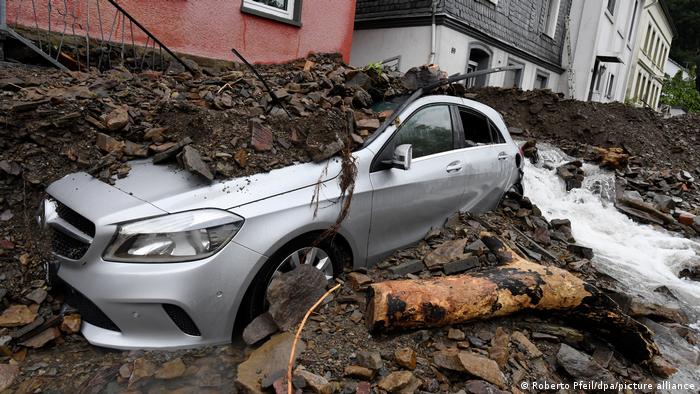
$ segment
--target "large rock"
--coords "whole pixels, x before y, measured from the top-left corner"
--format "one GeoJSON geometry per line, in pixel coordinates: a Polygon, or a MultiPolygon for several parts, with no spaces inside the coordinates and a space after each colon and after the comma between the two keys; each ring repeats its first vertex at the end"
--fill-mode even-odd
{"type": "Polygon", "coordinates": [[[37,317],[37,313],[30,310],[27,306],[23,305],[12,305],[4,311],[0,317],[0,327],[16,327],[25,325],[31,323],[37,317]]]}
{"type": "Polygon", "coordinates": [[[560,348],[556,356],[557,364],[563,368],[569,375],[575,379],[587,381],[592,380],[608,382],[612,382],[615,380],[613,376],[596,362],[592,357],[573,348],[565,344],[561,344],[560,348]]]}
{"type": "Polygon", "coordinates": [[[255,318],[252,322],[247,325],[242,334],[242,337],[245,343],[249,345],[253,345],[277,332],[279,329],[271,315],[267,311],[255,318]]]}
{"type": "Polygon", "coordinates": [[[208,166],[203,160],[199,152],[194,148],[188,145],[187,144],[177,156],[182,165],[185,169],[210,181],[214,180],[214,176],[208,166]]]}
{"type": "Polygon", "coordinates": [[[653,197],[653,202],[656,208],[664,213],[668,213],[674,208],[676,204],[673,198],[669,196],[659,193],[655,193],[653,197]]]}
{"type": "Polygon", "coordinates": [[[297,368],[297,370],[293,373],[297,376],[299,376],[305,381],[306,387],[316,394],[329,394],[332,392],[332,388],[327,379],[321,376],[312,373],[301,368],[297,368]]]}
{"type": "Polygon", "coordinates": [[[596,147],[594,153],[594,161],[600,163],[598,164],[602,167],[614,169],[621,169],[627,166],[629,160],[629,156],[623,148],[616,147],[610,148],[604,148],[596,147]]]}
{"type": "Polygon", "coordinates": [[[383,361],[379,352],[373,351],[359,351],[357,354],[357,361],[359,365],[373,370],[380,370],[383,366],[383,361]]]}
{"type": "Polygon", "coordinates": [[[454,261],[467,259],[470,255],[464,253],[464,249],[468,241],[465,237],[464,239],[452,240],[446,241],[441,244],[435,249],[425,256],[424,260],[423,260],[427,268],[432,271],[442,269],[445,264],[454,261]]]}
{"type": "MultiPolygon", "coordinates": [[[[253,393],[262,393],[261,381],[267,376],[282,370],[286,370],[294,337],[290,332],[284,332],[274,336],[268,341],[251,353],[247,360],[242,363],[238,366],[236,383],[248,392],[253,393]]],[[[305,347],[305,343],[300,340],[297,344],[295,353],[295,357],[302,353],[305,347]]]]}
{"type": "Polygon", "coordinates": [[[395,351],[394,356],[394,360],[398,365],[411,370],[415,369],[417,362],[417,358],[415,350],[408,348],[400,348],[395,351]]]}
{"type": "Polygon", "coordinates": [[[494,360],[468,352],[460,352],[458,355],[460,361],[466,372],[472,375],[482,379],[501,388],[505,388],[507,384],[506,380],[498,365],[494,360]]]}
{"type": "Polygon", "coordinates": [[[108,130],[113,131],[117,131],[123,129],[129,122],[128,106],[121,106],[116,108],[108,114],[105,118],[105,126],[108,130]]]}
{"type": "Polygon", "coordinates": [[[557,175],[564,180],[566,186],[566,190],[569,191],[575,188],[581,188],[584,178],[584,173],[582,169],[582,162],[577,160],[564,164],[556,168],[557,175]]]}
{"type": "Polygon", "coordinates": [[[267,290],[267,299],[270,305],[269,312],[278,327],[282,330],[289,330],[298,324],[311,306],[324,294],[327,283],[327,279],[323,273],[310,264],[301,264],[291,271],[284,273],[273,279],[267,290]]]}
{"type": "Polygon", "coordinates": [[[15,379],[19,374],[19,366],[17,365],[0,364],[0,393],[11,386],[15,379]]]}
{"type": "Polygon", "coordinates": [[[132,371],[129,380],[128,387],[131,387],[137,383],[142,380],[150,377],[154,375],[156,371],[156,366],[149,360],[144,357],[141,357],[134,360],[133,365],[132,371]]]}
{"type": "Polygon", "coordinates": [[[166,380],[180,378],[185,372],[187,368],[180,357],[162,364],[160,368],[155,372],[155,379],[164,379],[166,380]]]}
{"type": "Polygon", "coordinates": [[[498,327],[495,332],[494,336],[491,340],[491,345],[489,349],[489,354],[490,358],[494,360],[498,365],[501,368],[505,367],[508,361],[510,353],[509,350],[510,337],[509,336],[502,327],[498,327]]]}
{"type": "MultiPolygon", "coordinates": [[[[412,372],[408,371],[400,371],[396,372],[393,372],[381,379],[378,384],[379,388],[387,392],[392,393],[403,392],[415,385],[417,379],[412,372]]],[[[414,391],[407,391],[412,393],[414,391]]]]}
{"type": "Polygon", "coordinates": [[[23,342],[20,345],[31,348],[41,348],[50,341],[57,338],[61,336],[61,333],[59,329],[55,327],[51,327],[23,342]]]}
{"type": "Polygon", "coordinates": [[[530,358],[537,358],[543,356],[543,354],[536,345],[529,340],[524,334],[516,330],[511,336],[512,340],[518,347],[522,351],[530,358]]]}

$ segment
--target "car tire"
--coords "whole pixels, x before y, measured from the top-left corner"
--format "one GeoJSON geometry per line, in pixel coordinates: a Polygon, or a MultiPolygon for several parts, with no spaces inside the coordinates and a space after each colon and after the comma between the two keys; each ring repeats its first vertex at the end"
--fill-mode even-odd
{"type": "Polygon", "coordinates": [[[283,262],[294,253],[306,248],[316,247],[325,253],[330,259],[330,266],[332,270],[332,275],[327,276],[337,277],[342,273],[344,258],[342,250],[333,241],[326,239],[318,243],[320,233],[310,233],[295,239],[286,244],[270,257],[255,277],[249,286],[239,308],[237,326],[247,324],[255,318],[267,310],[266,293],[269,284],[273,276],[283,262]]]}

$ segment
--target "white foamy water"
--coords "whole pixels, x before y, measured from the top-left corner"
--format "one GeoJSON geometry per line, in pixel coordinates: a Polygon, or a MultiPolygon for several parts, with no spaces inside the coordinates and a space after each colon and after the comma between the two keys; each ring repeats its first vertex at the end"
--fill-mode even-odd
{"type": "MultiPolygon", "coordinates": [[[[572,222],[572,233],[578,243],[593,249],[595,254],[593,263],[596,269],[618,280],[622,286],[620,290],[660,304],[669,303],[668,297],[654,290],[665,285],[675,296],[691,321],[690,327],[700,332],[700,283],[677,277],[678,272],[689,265],[700,264],[700,240],[692,240],[671,233],[660,228],[636,223],[615,208],[612,202],[615,194],[614,175],[593,165],[584,164],[585,180],[582,188],[567,192],[563,181],[556,174],[554,168],[573,159],[557,149],[545,144],[538,144],[540,162],[535,166],[526,161],[524,180],[525,193],[548,220],[567,218],[572,222]]],[[[669,330],[656,325],[655,340],[665,358],[680,370],[667,380],[674,382],[700,385],[700,369],[698,365],[698,347],[683,343],[664,332],[669,330]]],[[[659,390],[664,393],[674,391],[659,390]]]]}
{"type": "Polygon", "coordinates": [[[572,160],[561,151],[550,146],[538,144],[541,160],[536,166],[527,162],[525,172],[525,194],[540,208],[546,219],[569,218],[572,223],[572,232],[578,243],[593,248],[595,255],[593,263],[598,270],[612,276],[625,286],[625,291],[635,293],[649,300],[663,302],[662,296],[653,290],[663,286],[668,287],[680,301],[686,311],[694,320],[700,318],[700,283],[685,279],[680,279],[677,275],[680,270],[692,264],[700,264],[700,241],[688,239],[649,225],[638,224],[614,207],[612,201],[614,194],[614,175],[593,165],[585,164],[584,169],[586,176],[583,187],[567,192],[563,181],[550,169],[572,160]]]}

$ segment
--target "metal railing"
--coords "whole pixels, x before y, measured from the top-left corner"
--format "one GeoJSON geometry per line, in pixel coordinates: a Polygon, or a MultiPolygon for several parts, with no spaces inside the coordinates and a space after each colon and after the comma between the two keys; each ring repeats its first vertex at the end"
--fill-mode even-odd
{"type": "Polygon", "coordinates": [[[167,68],[171,61],[176,61],[189,71],[193,71],[190,66],[174,53],[159,39],[114,0],[0,0],[0,15],[6,10],[7,22],[2,28],[13,37],[20,36],[31,47],[41,50],[42,56],[58,67],[67,69],[82,70],[94,67],[100,70],[110,69],[116,65],[121,65],[131,70],[153,69],[160,70],[167,68]]]}

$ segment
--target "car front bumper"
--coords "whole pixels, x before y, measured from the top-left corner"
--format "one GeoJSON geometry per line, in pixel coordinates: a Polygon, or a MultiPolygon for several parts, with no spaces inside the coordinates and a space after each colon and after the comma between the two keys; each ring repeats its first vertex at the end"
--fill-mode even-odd
{"type": "Polygon", "coordinates": [[[248,284],[253,267],[264,262],[265,257],[231,241],[221,252],[207,259],[182,263],[154,264],[114,263],[100,259],[83,264],[72,262],[61,262],[57,277],[66,285],[66,299],[68,304],[78,309],[84,320],[82,333],[91,344],[122,349],[173,349],[230,343],[237,310],[248,284]]]}

